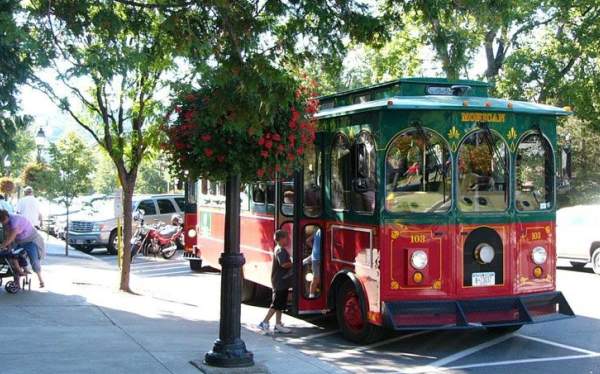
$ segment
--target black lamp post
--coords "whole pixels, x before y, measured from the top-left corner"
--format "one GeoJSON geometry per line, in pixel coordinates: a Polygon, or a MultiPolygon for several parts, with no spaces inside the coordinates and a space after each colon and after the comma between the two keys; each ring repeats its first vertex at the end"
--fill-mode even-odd
{"type": "Polygon", "coordinates": [[[229,177],[226,183],[225,239],[223,252],[219,261],[222,267],[221,284],[221,312],[219,337],[215,342],[212,350],[205,355],[205,365],[227,368],[254,366],[253,354],[247,350],[244,342],[241,338],[240,316],[241,312],[241,288],[242,284],[241,269],[245,261],[244,256],[240,252],[240,175],[229,177]]]}
{"type": "Polygon", "coordinates": [[[40,127],[35,137],[35,141],[37,148],[37,159],[38,163],[41,163],[42,161],[41,153],[42,149],[45,145],[46,141],[46,136],[44,132],[42,127],[40,127]]]}

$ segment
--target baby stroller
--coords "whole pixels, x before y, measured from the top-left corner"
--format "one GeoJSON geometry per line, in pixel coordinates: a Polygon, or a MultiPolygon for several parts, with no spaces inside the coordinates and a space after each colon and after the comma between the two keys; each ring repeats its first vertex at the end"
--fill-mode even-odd
{"type": "MultiPolygon", "coordinates": [[[[0,288],[2,285],[4,278],[13,278],[16,271],[11,263],[13,259],[17,260],[21,268],[25,269],[27,265],[26,253],[23,247],[15,250],[0,251],[0,288]]],[[[5,284],[5,290],[9,293],[14,294],[18,292],[20,287],[12,279],[5,284]]],[[[29,276],[29,272],[25,271],[25,274],[19,279],[22,283],[21,288],[31,290],[31,280],[29,276]]]]}

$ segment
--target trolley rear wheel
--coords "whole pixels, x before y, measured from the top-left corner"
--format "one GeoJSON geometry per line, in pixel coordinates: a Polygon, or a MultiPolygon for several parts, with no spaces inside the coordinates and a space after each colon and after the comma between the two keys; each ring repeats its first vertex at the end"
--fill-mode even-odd
{"type": "Polygon", "coordinates": [[[361,343],[369,343],[381,339],[383,332],[381,328],[370,323],[367,318],[366,312],[361,305],[359,292],[351,281],[345,281],[338,289],[336,296],[336,314],[339,327],[344,337],[352,342],[361,343]]]}

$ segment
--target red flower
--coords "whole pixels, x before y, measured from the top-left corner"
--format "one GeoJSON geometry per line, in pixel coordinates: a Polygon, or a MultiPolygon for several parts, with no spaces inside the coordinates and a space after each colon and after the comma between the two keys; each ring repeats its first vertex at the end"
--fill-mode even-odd
{"type": "Polygon", "coordinates": [[[289,125],[290,129],[295,130],[297,126],[295,121],[294,120],[290,120],[289,123],[289,125]]]}
{"type": "Polygon", "coordinates": [[[212,156],[214,152],[211,148],[204,148],[204,153],[208,158],[212,157],[212,156]]]}
{"type": "Polygon", "coordinates": [[[295,156],[296,157],[293,153],[289,153],[288,152],[287,159],[291,161],[295,160],[295,156]]]}
{"type": "Polygon", "coordinates": [[[280,144],[277,149],[277,153],[279,154],[284,152],[285,148],[283,144],[280,144]]]}
{"type": "Polygon", "coordinates": [[[300,157],[303,154],[304,150],[302,146],[301,146],[297,148],[297,153],[300,157]]]}
{"type": "Polygon", "coordinates": [[[292,118],[291,116],[292,121],[296,122],[300,117],[300,113],[297,111],[295,107],[293,107],[291,108],[292,118]]]}
{"type": "Polygon", "coordinates": [[[278,173],[281,171],[281,168],[279,164],[278,163],[275,167],[275,172],[278,173]]]}
{"type": "Polygon", "coordinates": [[[273,144],[271,140],[267,140],[264,145],[265,148],[270,149],[272,148],[273,144]]]}
{"type": "Polygon", "coordinates": [[[279,134],[275,133],[274,135],[273,133],[272,140],[276,142],[282,141],[281,140],[281,136],[279,134]]]}
{"type": "Polygon", "coordinates": [[[205,134],[201,136],[202,141],[207,142],[209,142],[212,138],[213,137],[209,134],[205,134]]]}
{"type": "Polygon", "coordinates": [[[289,142],[293,144],[296,140],[296,136],[294,134],[291,134],[288,136],[288,140],[291,141],[289,142]]]}
{"type": "Polygon", "coordinates": [[[268,158],[269,154],[269,152],[264,150],[262,151],[261,152],[261,156],[264,158],[268,158]]]}
{"type": "Polygon", "coordinates": [[[215,158],[217,158],[218,162],[222,163],[225,159],[225,156],[223,155],[219,155],[215,158]]]}
{"type": "Polygon", "coordinates": [[[187,111],[184,113],[184,117],[185,121],[191,121],[193,119],[195,112],[190,110],[191,111],[187,111]]]}
{"type": "Polygon", "coordinates": [[[265,137],[267,139],[271,139],[271,134],[269,133],[267,133],[265,137]]]}
{"type": "Polygon", "coordinates": [[[261,168],[257,170],[257,175],[260,179],[261,178],[264,176],[265,172],[266,171],[262,168],[261,168]]]}
{"type": "Polygon", "coordinates": [[[258,144],[262,146],[263,145],[265,144],[265,139],[264,137],[260,137],[258,141],[258,144]]]}
{"type": "Polygon", "coordinates": [[[185,100],[189,102],[193,102],[196,98],[195,95],[191,94],[189,94],[185,96],[185,100]]]}

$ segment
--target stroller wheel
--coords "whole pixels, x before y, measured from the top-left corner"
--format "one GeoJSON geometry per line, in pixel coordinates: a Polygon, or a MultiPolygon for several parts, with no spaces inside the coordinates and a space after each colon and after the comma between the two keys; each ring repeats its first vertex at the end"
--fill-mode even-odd
{"type": "Polygon", "coordinates": [[[5,288],[5,289],[8,293],[13,294],[17,293],[19,290],[19,288],[14,281],[10,281],[6,283],[5,288]]]}

